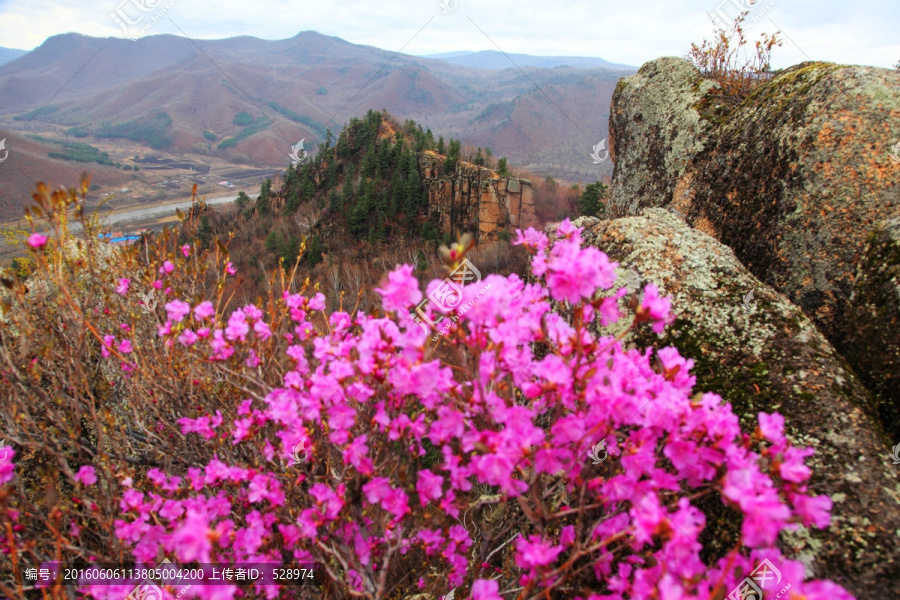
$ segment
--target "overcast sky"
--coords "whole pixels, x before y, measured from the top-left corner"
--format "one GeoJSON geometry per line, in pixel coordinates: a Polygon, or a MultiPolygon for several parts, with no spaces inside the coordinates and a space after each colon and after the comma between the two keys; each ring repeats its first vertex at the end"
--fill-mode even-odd
{"type": "Polygon", "coordinates": [[[361,44],[418,55],[466,50],[500,49],[509,53],[591,56],[636,66],[663,55],[684,55],[693,40],[698,42],[713,31],[709,17],[720,5],[725,16],[735,15],[739,1],[752,5],[750,37],[780,29],[784,34],[784,44],[774,55],[773,67],[782,68],[808,59],[889,67],[900,61],[900,3],[896,0],[446,0],[446,13],[438,0],[245,0],[0,0],[0,47],[32,49],[54,34],[74,32],[101,37],[125,35],[109,14],[125,15],[135,21],[144,14],[141,27],[168,4],[167,13],[154,24],[147,34],[170,33],[204,39],[248,35],[266,39],[285,39],[305,30],[314,30],[361,44]],[[142,13],[137,5],[153,9],[142,13]]]}

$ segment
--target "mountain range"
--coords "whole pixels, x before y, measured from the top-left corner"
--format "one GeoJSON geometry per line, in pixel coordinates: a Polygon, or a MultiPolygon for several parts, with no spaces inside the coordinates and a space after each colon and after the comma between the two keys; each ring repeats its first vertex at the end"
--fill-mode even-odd
{"type": "MultiPolygon", "coordinates": [[[[130,158],[137,142],[149,153],[194,154],[264,167],[287,166],[292,145],[303,138],[309,148],[325,139],[327,129],[336,135],[349,118],[383,108],[402,119],[411,118],[441,136],[458,138],[472,149],[483,146],[521,168],[567,180],[593,181],[612,173],[611,160],[596,164],[590,157],[591,148],[607,136],[610,99],[618,79],[632,72],[598,59],[510,56],[519,66],[497,71],[456,62],[490,65],[498,62],[492,52],[465,53],[439,59],[399,54],[306,30],[289,39],[270,41],[247,36],[216,40],[196,40],[170,35],[153,35],[133,41],[117,38],[96,38],[73,33],[50,37],[39,47],[0,67],[0,128],[20,134],[31,133],[60,139],[71,135],[89,144],[119,139],[131,143],[116,160],[130,158]],[[590,61],[602,61],[607,66],[587,66],[590,61]]],[[[7,190],[8,195],[29,190],[7,190]]],[[[42,175],[28,172],[35,181],[42,175]]]]}
{"type": "Polygon", "coordinates": [[[29,51],[16,49],[6,48],[0,47],[0,65],[4,64],[13,60],[27,53],[29,51]]]}
{"type": "Polygon", "coordinates": [[[550,68],[565,66],[587,69],[594,68],[600,68],[636,71],[636,67],[611,62],[601,58],[591,57],[556,56],[541,56],[506,53],[494,50],[482,51],[461,51],[427,55],[424,57],[439,60],[469,67],[493,70],[531,66],[531,67],[550,68]]]}

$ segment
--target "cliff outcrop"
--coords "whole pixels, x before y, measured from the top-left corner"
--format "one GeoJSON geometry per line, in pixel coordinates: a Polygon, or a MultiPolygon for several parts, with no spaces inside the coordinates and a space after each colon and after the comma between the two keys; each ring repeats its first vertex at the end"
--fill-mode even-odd
{"type": "Polygon", "coordinates": [[[429,214],[438,213],[441,232],[474,232],[479,241],[496,237],[501,229],[512,233],[518,228],[526,229],[538,224],[535,210],[533,189],[530,181],[513,177],[502,177],[490,169],[467,163],[460,163],[453,175],[442,176],[442,157],[432,153],[424,153],[419,155],[419,164],[427,190],[429,214]]]}
{"type": "MultiPolygon", "coordinates": [[[[892,149],[900,140],[900,71],[817,62],[805,63],[778,72],[733,109],[721,100],[717,83],[705,79],[687,60],[664,57],[644,65],[636,75],[621,80],[613,97],[610,122],[612,154],[616,161],[608,210],[611,217],[637,215],[645,207],[670,207],[693,227],[710,234],[733,249],[738,259],[760,280],[780,292],[803,311],[850,362],[883,407],[897,407],[900,358],[895,317],[886,298],[895,292],[855,291],[857,274],[881,281],[880,267],[864,264],[868,243],[886,220],[900,216],[900,163],[891,160],[892,149]],[[867,344],[881,354],[877,360],[863,348],[867,344]]],[[[900,435],[900,424],[884,421],[885,426],[900,435]]]]}

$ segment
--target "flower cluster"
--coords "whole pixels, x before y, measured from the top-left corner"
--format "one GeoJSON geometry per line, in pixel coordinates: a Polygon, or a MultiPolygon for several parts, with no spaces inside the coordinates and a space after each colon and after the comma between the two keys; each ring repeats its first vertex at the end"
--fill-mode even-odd
{"type": "MultiPolygon", "coordinates": [[[[166,345],[250,378],[280,343],[291,365],[277,385],[213,414],[178,420],[182,434],[211,445],[226,444],[249,458],[227,462],[214,455],[204,464],[171,473],[154,467],[136,481],[122,479],[115,534],[143,564],[164,554],[177,562],[228,563],[319,563],[339,597],[386,598],[396,586],[464,594],[477,600],[498,600],[514,589],[521,599],[560,595],[598,600],[723,597],[765,557],[778,566],[807,600],[851,598],[831,581],[805,582],[802,564],[783,557],[775,547],[779,532],[799,525],[827,527],[831,501],[808,494],[806,458],[812,451],[788,443],[781,416],[760,413],[758,431],[743,433],[730,406],[714,393],[694,394],[691,362],[669,347],[658,352],[626,350],[617,339],[593,334],[590,323],[612,324],[626,316],[625,289],[615,290],[617,265],[595,248],[581,248],[581,231],[565,221],[555,241],[530,228],[516,240],[533,253],[532,270],[538,281],[528,284],[515,275],[486,277],[487,290],[449,333],[462,359],[436,358],[426,344],[429,336],[408,312],[423,296],[409,266],[394,270],[381,288],[385,315],[325,313],[324,297],[285,293],[269,316],[251,304],[220,316],[212,302],[172,298],[157,334],[166,345]],[[719,497],[741,520],[738,546],[711,564],[702,560],[700,536],[707,524],[696,500],[719,497]],[[597,466],[588,459],[592,448],[604,441],[610,459],[597,466]],[[283,465],[300,446],[310,458],[285,470],[283,465]]],[[[672,320],[669,301],[649,284],[634,311],[632,327],[646,322],[659,332],[672,320]]],[[[234,598],[237,587],[194,585],[188,593],[202,598],[234,598]]],[[[107,335],[103,354],[138,350],[107,335]]],[[[112,598],[118,588],[87,585],[82,589],[97,598],[112,598]]],[[[85,465],[74,478],[85,488],[97,481],[93,469],[85,465]]],[[[255,593],[274,599],[281,593],[275,586],[257,586],[255,593]]],[[[481,285],[463,288],[463,303],[484,290],[481,285]]],[[[175,269],[168,263],[159,268],[163,279],[175,269]]],[[[127,294],[129,284],[119,281],[118,293],[127,294]]]]}

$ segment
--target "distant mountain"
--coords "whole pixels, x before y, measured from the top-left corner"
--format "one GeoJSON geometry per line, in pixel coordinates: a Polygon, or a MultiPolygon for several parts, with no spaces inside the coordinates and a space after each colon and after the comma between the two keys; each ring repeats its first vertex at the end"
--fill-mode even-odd
{"type": "MultiPolygon", "coordinates": [[[[117,185],[131,180],[131,176],[113,166],[94,162],[80,162],[73,157],[84,147],[74,143],[61,144],[49,142],[37,136],[23,137],[0,126],[0,138],[4,148],[0,153],[0,220],[22,218],[23,206],[31,197],[37,182],[42,181],[54,186],[61,185],[76,186],[82,173],[89,173],[92,177],[92,182],[101,185],[117,185]],[[69,156],[68,160],[59,158],[63,155],[69,156]]],[[[77,158],[87,158],[82,155],[77,158]]]]}
{"type": "Polygon", "coordinates": [[[601,58],[564,56],[538,56],[523,54],[513,54],[492,50],[476,51],[465,51],[428,55],[424,58],[429,58],[441,60],[455,64],[474,68],[496,70],[527,66],[545,68],[553,68],[561,66],[567,66],[584,69],[597,68],[629,70],[637,70],[637,67],[613,63],[601,58]]]}
{"type": "MultiPolygon", "coordinates": [[[[271,41],[250,37],[193,41],[174,35],[153,35],[134,41],[118,38],[96,38],[73,33],[54,36],[18,60],[0,66],[0,126],[10,131],[71,136],[87,144],[106,147],[114,161],[128,157],[115,155],[116,138],[172,154],[197,154],[263,167],[287,167],[292,146],[303,138],[308,149],[325,140],[327,128],[336,135],[351,117],[384,108],[401,120],[409,118],[432,128],[435,137],[455,138],[472,147],[490,148],[494,155],[542,175],[571,180],[594,181],[612,173],[611,160],[595,165],[590,156],[591,148],[607,136],[610,100],[619,78],[632,72],[610,68],[532,67],[494,71],[454,64],[447,61],[399,54],[308,31],[288,39],[271,41]]],[[[24,199],[31,190],[18,190],[24,199]]]]}
{"type": "Polygon", "coordinates": [[[6,48],[0,47],[0,64],[4,64],[13,60],[27,53],[29,51],[23,50],[6,48]]]}

